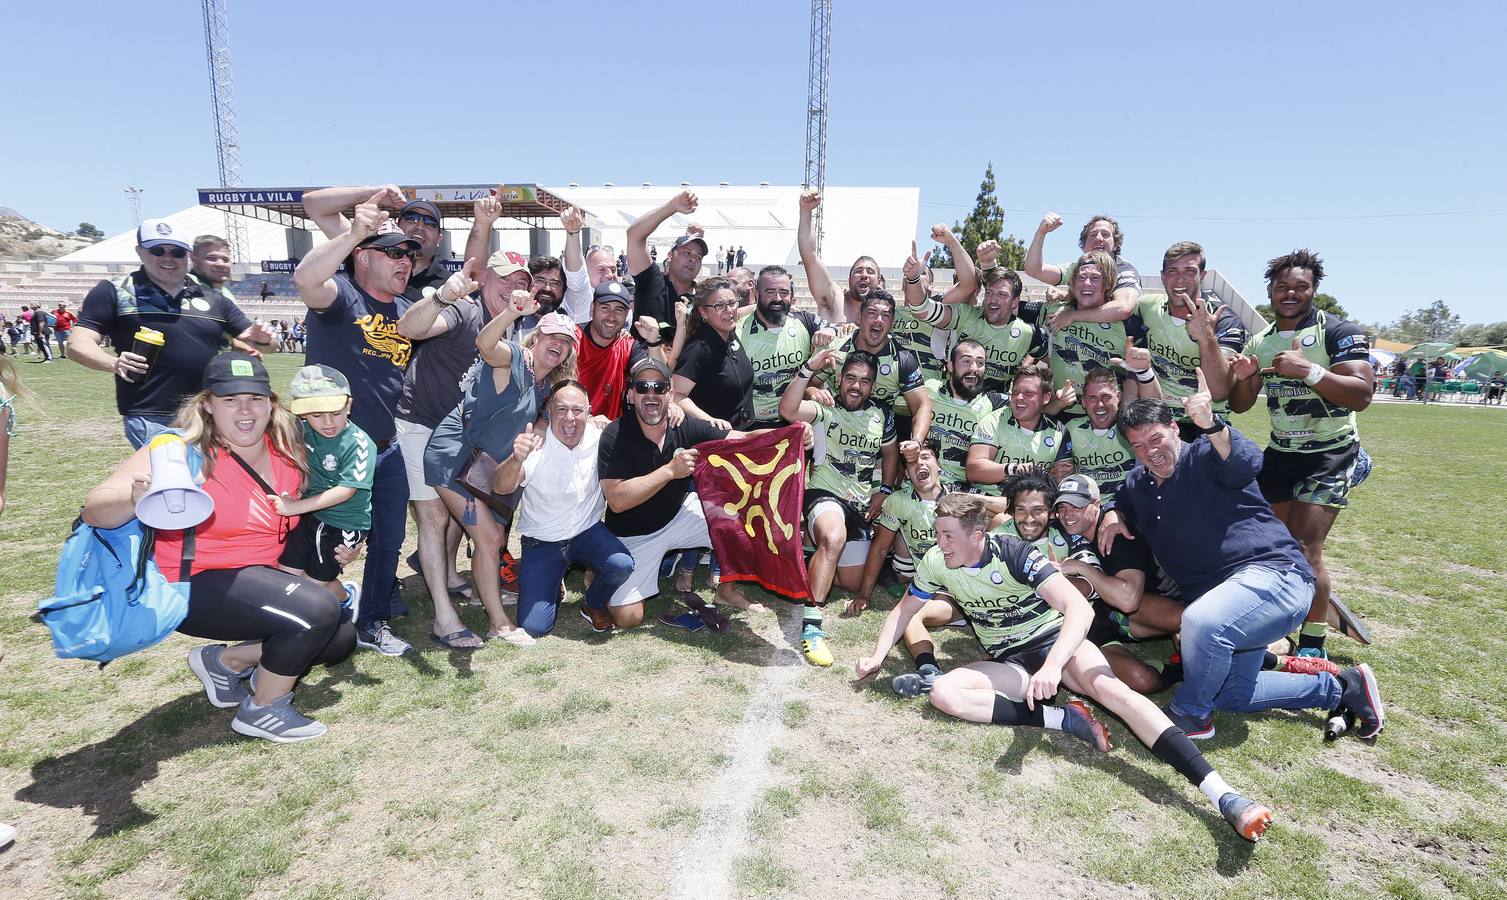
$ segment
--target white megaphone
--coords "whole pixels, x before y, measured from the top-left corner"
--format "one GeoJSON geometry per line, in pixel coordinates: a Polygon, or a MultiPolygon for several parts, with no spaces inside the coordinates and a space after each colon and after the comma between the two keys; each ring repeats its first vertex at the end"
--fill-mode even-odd
{"type": "Polygon", "coordinates": [[[177,530],[193,528],[209,517],[214,511],[213,499],[196,484],[189,465],[186,444],[180,435],[164,433],[153,438],[148,445],[151,468],[151,483],[148,491],[135,506],[136,517],[145,525],[158,530],[177,530]]]}

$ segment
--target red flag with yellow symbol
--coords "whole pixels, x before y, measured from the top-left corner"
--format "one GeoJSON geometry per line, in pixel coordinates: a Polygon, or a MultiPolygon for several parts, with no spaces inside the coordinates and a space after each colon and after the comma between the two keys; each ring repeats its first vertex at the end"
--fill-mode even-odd
{"type": "Polygon", "coordinates": [[[706,516],[713,549],[720,565],[722,581],[752,582],[794,601],[811,597],[802,546],[802,513],[804,497],[805,460],[802,426],[793,425],[739,440],[712,441],[696,445],[700,455],[692,475],[706,516]]]}

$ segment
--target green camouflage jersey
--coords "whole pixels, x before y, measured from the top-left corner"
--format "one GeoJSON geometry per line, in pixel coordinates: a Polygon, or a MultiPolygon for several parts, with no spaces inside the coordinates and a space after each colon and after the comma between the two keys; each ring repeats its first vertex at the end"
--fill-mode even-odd
{"type": "MultiPolygon", "coordinates": [[[[882,353],[877,354],[880,364],[871,396],[872,401],[892,408],[896,414],[909,415],[909,408],[904,396],[904,392],[922,387],[923,383],[916,354],[900,346],[896,338],[891,334],[882,353]]],[[[819,371],[811,382],[819,386],[824,385],[834,392],[837,388],[838,375],[849,351],[854,349],[855,332],[846,337],[834,347],[834,359],[831,365],[819,371]]]]}
{"type": "MultiPolygon", "coordinates": [[[[875,524],[897,534],[903,539],[912,559],[918,558],[936,544],[935,518],[936,500],[928,500],[919,496],[914,485],[908,483],[886,498],[875,524]]],[[[939,497],[952,488],[944,478],[939,497]]]]}
{"type": "Polygon", "coordinates": [[[1087,417],[1068,422],[1066,433],[1071,455],[1078,472],[1092,477],[1099,487],[1104,509],[1112,509],[1114,495],[1127,474],[1135,467],[1136,460],[1127,440],[1114,425],[1105,430],[1095,429],[1087,417]]]}
{"type": "Polygon", "coordinates": [[[992,534],[986,537],[984,552],[977,567],[947,568],[940,547],[932,547],[922,556],[909,592],[924,601],[940,595],[951,599],[963,612],[985,652],[996,659],[1048,635],[1060,628],[1062,616],[1035,592],[1041,584],[1058,573],[1057,567],[1032,545],[1010,535],[992,534]]]}
{"type": "Polygon", "coordinates": [[[1007,392],[1016,370],[1026,356],[1044,358],[1048,351],[1048,335],[1046,327],[1031,324],[1018,317],[1000,326],[991,325],[986,319],[982,308],[974,306],[953,305],[951,328],[957,333],[957,339],[969,338],[978,341],[985,349],[987,356],[984,384],[985,389],[1007,392]]]}
{"type": "Polygon", "coordinates": [[[1049,468],[1053,463],[1068,457],[1070,451],[1063,427],[1050,418],[1042,415],[1034,430],[1027,430],[1018,423],[1008,405],[982,416],[970,443],[987,445],[994,448],[994,460],[1002,464],[1033,463],[1049,468]]]}
{"type": "MultiPolygon", "coordinates": [[[[903,302],[896,306],[892,335],[901,348],[911,351],[916,357],[922,379],[939,378],[945,377],[944,365],[954,338],[953,332],[937,329],[928,322],[918,319],[903,302]]],[[[940,303],[942,298],[938,295],[931,298],[940,303]]]]}
{"type": "MultiPolygon", "coordinates": [[[[1070,379],[1082,391],[1087,371],[1100,367],[1111,368],[1109,358],[1123,356],[1128,325],[1133,330],[1139,328],[1139,322],[1096,323],[1078,321],[1050,336],[1050,366],[1053,378],[1053,389],[1061,389],[1070,379]]],[[[1080,401],[1060,412],[1066,417],[1086,415],[1080,401]]],[[[1064,301],[1046,305],[1043,314],[1047,316],[1066,306],[1064,301]]]]}
{"type": "Polygon", "coordinates": [[[829,407],[818,404],[816,418],[812,426],[816,433],[815,461],[810,469],[806,482],[807,488],[827,491],[860,509],[865,509],[876,487],[874,472],[879,463],[881,447],[896,441],[892,411],[872,401],[853,412],[840,405],[829,407]]]}
{"type": "MultiPolygon", "coordinates": [[[[1030,543],[1054,563],[1070,558],[1076,559],[1102,571],[1102,565],[1094,544],[1085,537],[1069,533],[1054,519],[1040,538],[1030,543]]],[[[1007,519],[1003,524],[991,530],[990,534],[1004,534],[1022,540],[1013,519],[1007,519]]],[[[1097,599],[1097,593],[1091,590],[1086,599],[1097,599]]]]}
{"type": "Polygon", "coordinates": [[[931,435],[939,441],[941,455],[939,462],[945,481],[960,485],[966,484],[966,461],[969,449],[981,419],[994,411],[1007,408],[1008,402],[1004,395],[991,391],[982,392],[971,400],[964,400],[954,394],[949,381],[932,379],[924,383],[932,408],[931,435]]]}
{"type": "Polygon", "coordinates": [[[324,438],[305,421],[301,421],[302,436],[306,446],[309,474],[304,497],[314,497],[334,487],[345,486],[357,489],[354,496],[335,506],[311,513],[318,521],[345,530],[367,530],[371,528],[371,495],[377,451],[369,436],[353,422],[333,438],[324,438]]]}
{"type": "MultiPolygon", "coordinates": [[[[1170,401],[1186,398],[1197,390],[1197,370],[1201,363],[1201,356],[1197,343],[1188,334],[1185,320],[1174,317],[1169,311],[1169,298],[1164,294],[1147,294],[1138,299],[1135,316],[1128,322],[1127,332],[1150,351],[1153,371],[1159,379],[1164,396],[1170,401]]],[[[1219,346],[1232,354],[1240,354],[1248,339],[1248,333],[1233,309],[1206,294],[1204,300],[1214,320],[1214,333],[1219,346]]],[[[1220,400],[1213,403],[1214,412],[1228,416],[1228,400],[1220,400]]],[[[1179,404],[1173,402],[1179,421],[1188,421],[1179,404]]]]}
{"type": "MultiPolygon", "coordinates": [[[[1328,402],[1301,380],[1272,375],[1262,376],[1272,423],[1270,447],[1289,452],[1312,453],[1344,447],[1359,439],[1355,411],[1328,402]]],[[[1297,337],[1304,357],[1328,369],[1337,363],[1360,362],[1369,365],[1369,342],[1363,330],[1355,324],[1314,308],[1295,332],[1278,332],[1275,321],[1246,345],[1244,353],[1257,355],[1261,368],[1271,367],[1277,354],[1292,349],[1293,339],[1297,337]]]]}
{"type": "Polygon", "coordinates": [[[781,422],[778,409],[780,399],[796,370],[812,355],[812,335],[827,325],[811,313],[803,310],[791,310],[780,327],[769,328],[760,321],[757,312],[746,315],[737,326],[737,337],[750,361],[754,372],[752,389],[755,421],[762,427],[781,422]]]}

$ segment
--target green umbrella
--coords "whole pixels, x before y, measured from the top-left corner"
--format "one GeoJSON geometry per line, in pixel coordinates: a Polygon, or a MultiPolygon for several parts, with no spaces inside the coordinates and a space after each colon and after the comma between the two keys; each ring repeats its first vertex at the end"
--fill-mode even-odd
{"type": "Polygon", "coordinates": [[[1507,353],[1499,350],[1487,350],[1473,357],[1464,367],[1464,374],[1468,377],[1480,380],[1485,380],[1495,373],[1507,372],[1507,353]]]}
{"type": "Polygon", "coordinates": [[[1443,342],[1425,342],[1417,345],[1405,352],[1403,356],[1408,359],[1423,358],[1429,360],[1444,356],[1455,348],[1455,344],[1443,342]]]}

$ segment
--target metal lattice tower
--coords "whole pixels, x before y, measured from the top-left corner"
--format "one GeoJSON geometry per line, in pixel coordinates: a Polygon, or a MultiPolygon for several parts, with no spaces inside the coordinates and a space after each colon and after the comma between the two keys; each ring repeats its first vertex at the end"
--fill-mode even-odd
{"type": "Polygon", "coordinates": [[[142,221],[140,194],[144,190],[133,186],[129,186],[123,189],[129,196],[132,210],[133,223],[138,229],[142,221]]]}
{"type": "MultiPolygon", "coordinates": [[[[205,35],[205,45],[210,77],[211,97],[215,118],[215,128],[220,186],[226,188],[239,187],[242,179],[239,160],[229,42],[229,28],[226,0],[202,0],[205,35]]],[[[245,262],[249,247],[244,227],[236,215],[225,211],[226,236],[233,262],[245,262]]]]}
{"type": "MultiPolygon", "coordinates": [[[[824,193],[826,169],[826,150],[832,0],[812,0],[808,73],[808,104],[805,143],[805,164],[804,185],[824,193]]],[[[813,215],[813,235],[817,250],[820,251],[823,235],[823,209],[818,206],[813,215]]]]}

